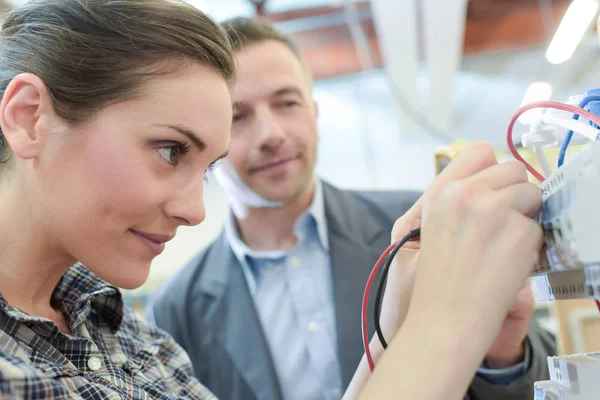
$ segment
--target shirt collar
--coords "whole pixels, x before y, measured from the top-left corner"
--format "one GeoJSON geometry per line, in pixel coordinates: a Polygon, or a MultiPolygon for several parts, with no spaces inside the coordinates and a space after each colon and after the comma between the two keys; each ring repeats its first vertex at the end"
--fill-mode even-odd
{"type": "MultiPolygon", "coordinates": [[[[278,258],[285,255],[285,251],[276,250],[272,251],[263,251],[257,252],[249,248],[240,237],[233,214],[230,210],[228,214],[224,229],[228,241],[237,259],[242,265],[246,265],[246,256],[257,258],[278,258]]],[[[299,223],[308,216],[312,217],[315,222],[319,240],[325,251],[329,251],[329,246],[327,232],[327,224],[325,216],[325,211],[323,189],[323,183],[317,178],[315,178],[315,187],[312,202],[307,210],[298,220],[295,229],[297,231],[302,229],[299,223]]]]}
{"type": "MultiPolygon", "coordinates": [[[[115,329],[119,326],[123,315],[123,304],[121,295],[117,288],[100,279],[81,263],[77,263],[70,268],[61,279],[54,290],[51,301],[62,309],[68,324],[75,331],[85,320],[89,314],[92,301],[97,303],[99,316],[105,316],[106,321],[115,329]]],[[[10,306],[0,293],[0,311],[5,313],[10,317],[19,321],[46,322],[43,318],[32,316],[14,307],[10,306]]]]}
{"type": "Polygon", "coordinates": [[[329,246],[327,230],[327,222],[325,216],[325,210],[323,188],[323,184],[319,179],[315,179],[315,190],[313,200],[308,210],[308,213],[313,216],[315,220],[320,241],[325,250],[327,251],[329,250],[329,246]]]}

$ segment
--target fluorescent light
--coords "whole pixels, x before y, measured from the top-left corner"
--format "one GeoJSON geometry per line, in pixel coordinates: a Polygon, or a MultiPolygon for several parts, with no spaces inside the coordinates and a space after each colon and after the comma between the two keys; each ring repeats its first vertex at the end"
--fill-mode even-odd
{"type": "Polygon", "coordinates": [[[570,59],[588,29],[590,24],[594,19],[598,10],[598,0],[574,0],[570,5],[555,34],[546,52],[546,57],[549,62],[553,64],[560,64],[570,59]]]}
{"type": "MultiPolygon", "coordinates": [[[[552,94],[552,87],[549,83],[543,82],[534,82],[528,88],[521,103],[521,107],[534,102],[541,101],[549,100],[552,94]]],[[[535,109],[529,110],[522,114],[518,119],[518,121],[524,124],[529,124],[533,123],[538,116],[542,113],[543,109],[537,108],[535,109]]]]}

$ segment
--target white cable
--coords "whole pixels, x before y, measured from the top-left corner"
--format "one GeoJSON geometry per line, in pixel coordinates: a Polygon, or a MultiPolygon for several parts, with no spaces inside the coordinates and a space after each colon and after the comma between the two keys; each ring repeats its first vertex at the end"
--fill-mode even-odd
{"type": "Polygon", "coordinates": [[[533,152],[538,160],[544,175],[546,177],[550,176],[552,173],[552,169],[546,157],[542,147],[540,146],[532,146],[532,148],[533,152]]]}
{"type": "Polygon", "coordinates": [[[591,126],[586,123],[570,118],[562,118],[546,114],[542,114],[540,117],[540,121],[544,124],[551,125],[555,125],[580,134],[591,140],[596,140],[600,132],[599,130],[591,126]]]}

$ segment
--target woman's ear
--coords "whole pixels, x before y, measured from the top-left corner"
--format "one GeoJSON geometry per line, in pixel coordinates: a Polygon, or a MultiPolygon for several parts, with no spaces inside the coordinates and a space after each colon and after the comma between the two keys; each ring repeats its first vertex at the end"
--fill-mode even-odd
{"type": "Polygon", "coordinates": [[[43,138],[42,130],[39,129],[39,122],[42,116],[54,113],[51,96],[46,86],[38,76],[27,73],[18,75],[9,83],[0,104],[0,126],[6,141],[14,154],[20,158],[27,159],[34,158],[38,155],[43,138]]]}

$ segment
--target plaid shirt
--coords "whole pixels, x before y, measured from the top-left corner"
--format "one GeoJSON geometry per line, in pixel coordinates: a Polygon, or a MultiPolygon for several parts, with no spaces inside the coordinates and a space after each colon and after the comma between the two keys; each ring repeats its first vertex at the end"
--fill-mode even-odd
{"type": "Polygon", "coordinates": [[[31,316],[11,306],[0,296],[0,399],[46,399],[51,400],[76,399],[178,399],[215,400],[214,396],[193,377],[191,362],[185,352],[167,334],[142,322],[133,310],[124,307],[119,291],[98,278],[82,265],[78,264],[72,267],[63,277],[53,293],[52,300],[62,311],[74,335],[67,335],[59,331],[55,323],[43,318],[31,316]]]}

